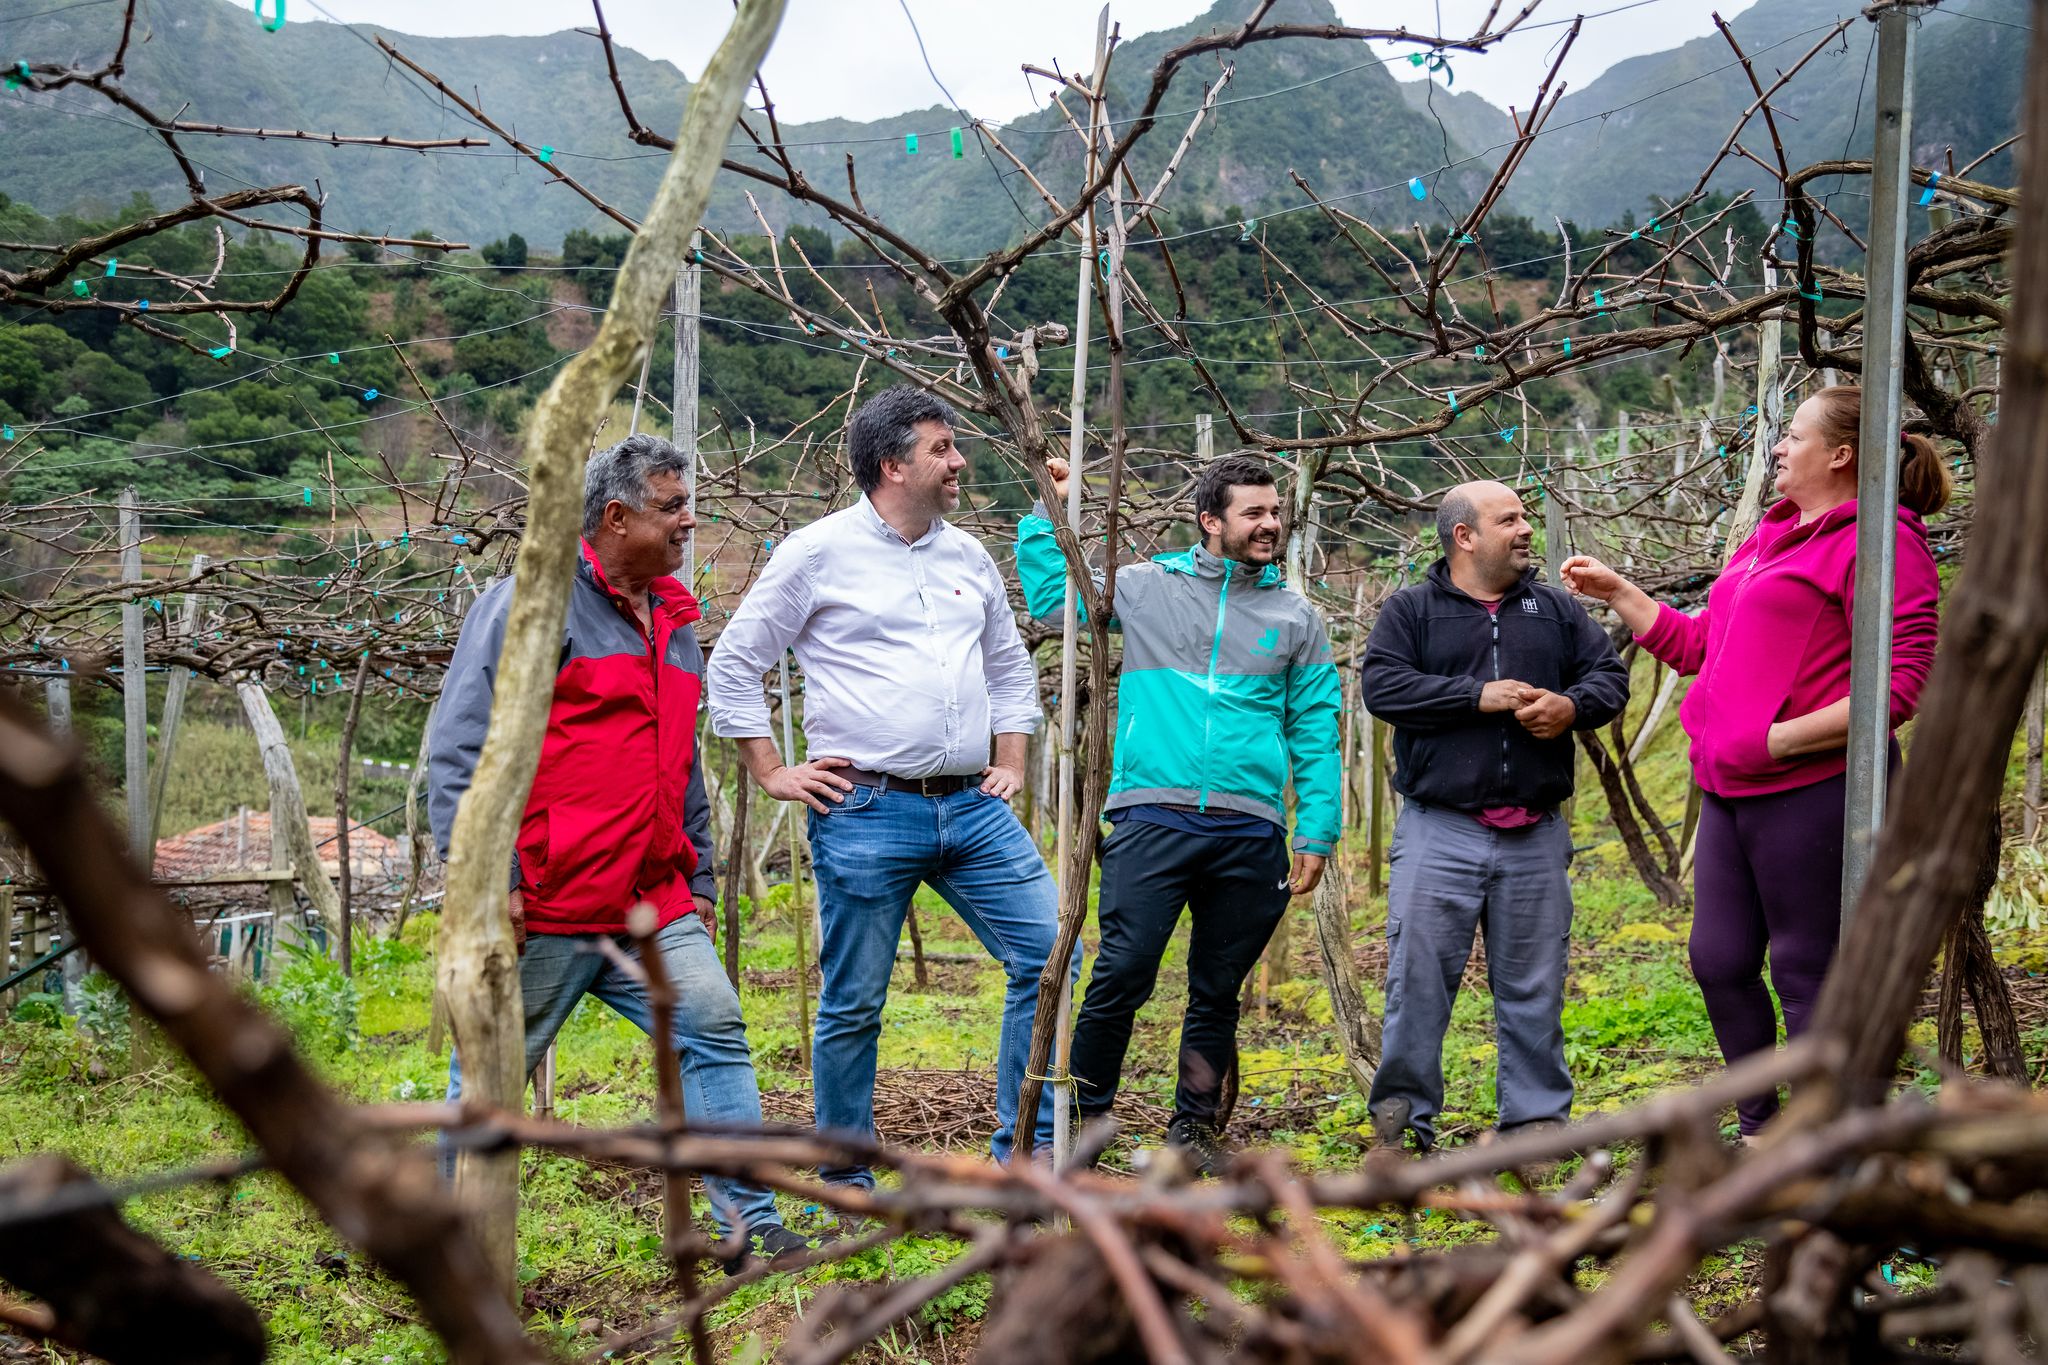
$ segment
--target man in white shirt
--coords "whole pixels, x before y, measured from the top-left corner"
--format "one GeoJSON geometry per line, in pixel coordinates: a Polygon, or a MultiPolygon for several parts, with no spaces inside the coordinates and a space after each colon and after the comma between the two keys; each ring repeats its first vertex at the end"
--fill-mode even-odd
{"type": "MultiPolygon", "coordinates": [[[[996,1160],[1009,1156],[1041,971],[1054,944],[1057,916],[1056,888],[1039,852],[1006,803],[1023,786],[1027,738],[1040,721],[1035,669],[1019,635],[1001,574],[981,543],[943,520],[959,503],[963,458],[954,441],[955,412],[937,397],[905,384],[876,395],[849,422],[849,454],[862,499],[784,539],[717,641],[706,676],[715,733],[736,740],[741,759],[762,789],[779,800],[804,802],[820,900],[822,982],[813,1045],[815,1108],[819,1129],[873,1135],[872,1097],[882,1014],[905,914],[917,885],[928,884],[956,910],[1008,976],[997,1069],[996,1160]],[[776,753],[761,681],[789,649],[805,673],[805,763],[776,753]]],[[[820,1172],[827,1181],[873,1186],[869,1169],[854,1165],[820,1172]]],[[[1047,1088],[1034,1128],[1033,1149],[1051,1142],[1052,1098],[1047,1088]]]]}

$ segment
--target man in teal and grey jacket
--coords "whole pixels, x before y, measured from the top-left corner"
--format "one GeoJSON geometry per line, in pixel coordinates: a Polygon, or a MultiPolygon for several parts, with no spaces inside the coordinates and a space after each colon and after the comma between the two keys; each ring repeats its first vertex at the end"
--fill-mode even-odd
{"type": "MultiPolygon", "coordinates": [[[[1223,1089],[1235,1066],[1240,990],[1293,896],[1313,891],[1339,832],[1339,683],[1321,616],[1303,596],[1285,587],[1275,561],[1282,526],[1273,475],[1261,460],[1236,453],[1205,469],[1194,491],[1201,544],[1117,571],[1113,626],[1124,634],[1112,776],[1103,816],[1115,826],[1102,848],[1099,914],[1101,945],[1075,1029],[1070,1064],[1083,1120],[1106,1113],[1114,1100],[1135,1014],[1153,992],[1161,957],[1184,907],[1192,919],[1177,1087],[1167,1142],[1186,1151],[1199,1171],[1214,1173],[1225,1153],[1218,1125],[1223,1089]],[[1290,781],[1296,807],[1292,865],[1285,835],[1290,781]]],[[[1062,609],[1067,577],[1052,525],[1041,506],[1018,523],[1017,565],[1031,616],[1053,619],[1062,609]]],[[[1068,467],[1055,458],[1049,468],[1063,490],[1068,467]]]]}

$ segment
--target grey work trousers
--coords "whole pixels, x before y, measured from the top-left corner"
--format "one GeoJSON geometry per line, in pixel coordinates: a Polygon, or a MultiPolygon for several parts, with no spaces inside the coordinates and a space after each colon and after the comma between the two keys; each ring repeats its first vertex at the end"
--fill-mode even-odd
{"type": "Polygon", "coordinates": [[[1565,1064],[1561,1018],[1572,909],[1567,869],[1571,851],[1569,829],[1555,813],[1519,830],[1497,830],[1481,825],[1470,813],[1427,807],[1410,799],[1401,810],[1392,842],[1387,934],[1389,949],[1382,1061],[1372,1084],[1370,1103],[1397,1098],[1409,1101],[1409,1124],[1426,1146],[1432,1143],[1443,1098],[1442,1048],[1459,984],[1471,952],[1475,929],[1484,936],[1488,977],[1496,1013],[1498,1115],[1500,1128],[1568,1118],[1574,1089],[1565,1064]]]}

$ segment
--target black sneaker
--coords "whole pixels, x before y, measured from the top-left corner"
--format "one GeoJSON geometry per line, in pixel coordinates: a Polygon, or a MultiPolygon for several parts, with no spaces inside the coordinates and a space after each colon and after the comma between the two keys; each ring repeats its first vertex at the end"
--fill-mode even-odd
{"type": "Polygon", "coordinates": [[[1197,1176],[1212,1177],[1220,1176],[1232,1153],[1214,1126],[1206,1121],[1189,1117],[1176,1117],[1169,1124],[1166,1136],[1167,1146],[1180,1152],[1197,1176]]]}
{"type": "Polygon", "coordinates": [[[811,1240],[780,1224],[772,1224],[752,1233],[747,1244],[736,1255],[716,1257],[723,1272],[728,1275],[734,1275],[746,1270],[757,1256],[772,1267],[779,1260],[811,1249],[811,1240]]]}

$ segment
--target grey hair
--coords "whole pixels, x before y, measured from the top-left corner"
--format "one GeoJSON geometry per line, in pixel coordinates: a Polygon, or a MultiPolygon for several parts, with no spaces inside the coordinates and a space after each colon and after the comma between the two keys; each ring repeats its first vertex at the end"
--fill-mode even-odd
{"type": "Polygon", "coordinates": [[[1436,522],[1441,552],[1447,557],[1456,549],[1455,528],[1459,525],[1477,529],[1477,509],[1470,495],[1459,489],[1454,489],[1443,497],[1437,513],[1436,522]]]}
{"type": "Polygon", "coordinates": [[[593,535],[601,524],[605,508],[614,500],[639,511],[647,506],[652,479],[659,473],[673,473],[683,480],[689,475],[687,458],[669,442],[650,434],[636,434],[589,458],[584,481],[582,534],[586,539],[593,535]]]}
{"type": "Polygon", "coordinates": [[[956,411],[935,395],[907,383],[886,389],[861,406],[848,423],[849,456],[856,484],[866,493],[872,493],[882,481],[881,466],[884,460],[904,460],[916,446],[918,423],[935,420],[955,429],[960,425],[956,411]]]}

